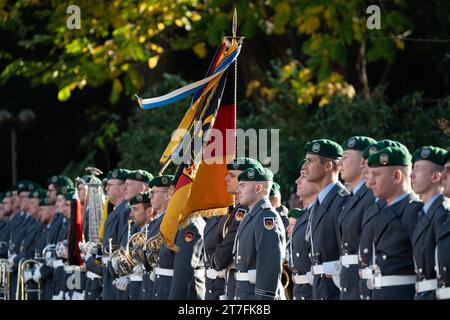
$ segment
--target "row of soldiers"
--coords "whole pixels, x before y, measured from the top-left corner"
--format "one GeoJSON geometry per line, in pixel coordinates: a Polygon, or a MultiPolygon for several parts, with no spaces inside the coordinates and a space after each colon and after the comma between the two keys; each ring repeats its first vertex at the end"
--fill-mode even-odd
{"type": "MultiPolygon", "coordinates": [[[[238,158],[227,164],[226,192],[235,195],[236,203],[225,216],[191,217],[185,225],[179,227],[175,239],[176,251],[162,243],[157,249],[155,259],[150,262],[133,255],[128,262],[132,267],[120,273],[122,262],[114,258],[116,250],[129,250],[132,234],[145,233],[145,239],[156,239],[173,191],[174,177],[170,175],[154,177],[145,170],[116,169],[108,173],[104,183],[111,209],[101,224],[101,249],[87,246],[83,250],[81,263],[70,265],[67,257],[69,220],[75,208],[72,204],[75,197],[85,206],[87,187],[96,178],[85,176],[77,179],[77,187],[68,177],[56,176],[49,179],[48,190],[43,192],[35,183],[24,181],[3,195],[0,226],[1,256],[6,262],[11,278],[10,289],[13,297],[19,260],[27,258],[41,260],[35,268],[24,273],[29,288],[37,288],[43,299],[144,299],[237,299],[396,299],[450,299],[449,276],[446,269],[450,266],[450,230],[448,220],[450,188],[450,154],[443,149],[431,146],[422,147],[411,154],[403,144],[389,140],[376,141],[368,137],[352,136],[341,145],[328,139],[312,140],[305,145],[305,157],[300,164],[296,195],[289,212],[281,203],[280,186],[273,181],[273,174],[254,159],[238,158]],[[73,282],[73,275],[79,275],[80,281],[73,282]]],[[[84,243],[88,243],[89,226],[87,214],[84,219],[84,243]]]]}

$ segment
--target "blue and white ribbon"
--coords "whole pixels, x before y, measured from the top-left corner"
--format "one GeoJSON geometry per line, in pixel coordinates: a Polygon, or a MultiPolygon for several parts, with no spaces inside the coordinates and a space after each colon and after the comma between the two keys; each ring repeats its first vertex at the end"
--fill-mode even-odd
{"type": "Polygon", "coordinates": [[[237,46],[239,47],[229,56],[222,61],[217,67],[214,71],[212,75],[208,77],[183,87],[164,95],[158,97],[145,99],[141,99],[139,96],[135,95],[138,99],[141,109],[151,109],[156,108],[167,105],[180,100],[188,96],[196,93],[203,89],[210,81],[219,76],[235,61],[240,53],[241,46],[237,46]]]}

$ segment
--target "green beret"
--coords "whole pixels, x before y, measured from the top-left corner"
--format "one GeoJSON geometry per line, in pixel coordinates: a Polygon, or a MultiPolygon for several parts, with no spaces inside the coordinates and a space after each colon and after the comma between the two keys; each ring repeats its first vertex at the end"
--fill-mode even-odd
{"type": "Polygon", "coordinates": [[[173,182],[175,177],[172,175],[164,175],[160,176],[157,176],[152,179],[149,184],[149,187],[153,188],[154,187],[169,187],[171,186],[173,182]]]}
{"type": "Polygon", "coordinates": [[[320,139],[318,140],[314,140],[309,142],[305,144],[304,149],[306,153],[314,154],[332,159],[337,159],[343,156],[343,150],[341,146],[337,143],[333,141],[326,139],[320,139]]]}
{"type": "Polygon", "coordinates": [[[450,151],[448,151],[445,156],[444,159],[444,164],[450,161],[450,151]]]}
{"type": "Polygon", "coordinates": [[[70,193],[74,192],[77,189],[73,188],[62,187],[58,189],[57,189],[56,193],[57,195],[61,195],[65,196],[70,193]]]}
{"type": "Polygon", "coordinates": [[[130,205],[133,205],[141,203],[145,203],[150,204],[150,195],[148,192],[144,192],[138,194],[132,198],[130,200],[130,205]]]}
{"type": "Polygon", "coordinates": [[[88,175],[84,175],[86,176],[78,177],[76,178],[76,182],[77,186],[83,184],[83,185],[90,184],[102,184],[102,181],[98,178],[94,176],[88,175]]]}
{"type": "Polygon", "coordinates": [[[243,171],[249,168],[262,167],[261,163],[255,159],[243,157],[240,157],[235,159],[227,164],[227,169],[230,170],[239,170],[243,171]]]}
{"type": "Polygon", "coordinates": [[[273,173],[268,169],[261,167],[257,167],[253,168],[249,168],[243,171],[238,177],[238,181],[272,181],[273,179],[273,173]]]}
{"type": "Polygon", "coordinates": [[[36,190],[41,189],[41,187],[33,182],[26,180],[22,180],[24,181],[19,182],[18,187],[18,193],[27,191],[32,192],[36,190]]]}
{"type": "Polygon", "coordinates": [[[368,159],[368,163],[369,167],[374,167],[395,166],[405,166],[411,164],[411,157],[410,153],[406,150],[402,148],[394,147],[387,147],[376,152],[370,155],[368,159]]]}
{"type": "Polygon", "coordinates": [[[378,141],[375,143],[371,144],[363,150],[363,157],[366,161],[368,159],[370,155],[378,151],[387,147],[395,147],[402,148],[409,152],[406,146],[401,143],[397,141],[387,139],[383,139],[383,140],[378,141]]]}
{"type": "Polygon", "coordinates": [[[74,187],[74,183],[73,182],[69,177],[61,175],[57,176],[52,176],[48,181],[48,185],[53,184],[57,190],[63,187],[69,188],[73,188],[74,187]]]}
{"type": "Polygon", "coordinates": [[[66,201],[68,201],[74,199],[76,193],[76,189],[74,188],[70,188],[72,189],[68,189],[67,194],[66,192],[65,197],[66,201]]]}
{"type": "Polygon", "coordinates": [[[348,139],[342,144],[343,150],[350,150],[361,151],[361,152],[370,145],[376,143],[376,140],[372,138],[364,136],[353,136],[348,139]]]}
{"type": "Polygon", "coordinates": [[[290,209],[288,213],[288,218],[293,218],[297,219],[301,214],[303,211],[301,209],[297,208],[292,208],[294,209],[290,209]]]}
{"type": "Polygon", "coordinates": [[[275,193],[280,191],[280,186],[277,182],[273,182],[270,192],[270,195],[268,196],[272,197],[275,196],[275,193]]]}
{"type": "Polygon", "coordinates": [[[125,181],[130,170],[118,168],[108,172],[106,177],[108,180],[113,179],[115,179],[125,181]]]}
{"type": "Polygon", "coordinates": [[[44,199],[46,196],[48,191],[41,189],[34,191],[29,194],[29,198],[32,199],[44,199]]]}
{"type": "Polygon", "coordinates": [[[440,165],[444,165],[444,161],[447,151],[444,149],[438,147],[430,146],[423,146],[414,152],[412,156],[412,161],[413,163],[419,160],[427,160],[436,164],[440,165]]]}
{"type": "Polygon", "coordinates": [[[150,173],[144,170],[138,169],[140,170],[132,170],[128,172],[126,179],[134,180],[139,181],[144,183],[149,184],[152,179],[153,179],[153,175],[150,173]]]}
{"type": "Polygon", "coordinates": [[[46,197],[47,198],[41,199],[40,200],[39,205],[42,206],[47,206],[54,205],[56,201],[46,197]]]}

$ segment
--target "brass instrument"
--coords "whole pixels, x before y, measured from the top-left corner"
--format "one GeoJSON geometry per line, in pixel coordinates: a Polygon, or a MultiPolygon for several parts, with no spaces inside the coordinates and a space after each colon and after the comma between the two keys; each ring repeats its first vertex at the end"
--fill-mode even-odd
{"type": "Polygon", "coordinates": [[[161,247],[164,243],[164,241],[160,233],[157,234],[146,241],[144,247],[145,259],[148,265],[152,267],[156,266],[157,263],[159,259],[159,252],[161,247]]]}
{"type": "Polygon", "coordinates": [[[30,289],[27,284],[25,280],[25,272],[33,270],[38,266],[38,262],[33,259],[22,259],[19,261],[18,268],[17,284],[16,295],[16,300],[28,300],[28,294],[32,292],[37,292],[38,300],[42,299],[41,298],[40,287],[40,283],[37,284],[37,289],[30,289]]]}
{"type": "Polygon", "coordinates": [[[1,298],[4,300],[10,300],[10,272],[9,272],[7,267],[8,263],[8,259],[0,259],[0,290],[1,298]]]}
{"type": "Polygon", "coordinates": [[[292,300],[292,289],[293,285],[291,281],[291,271],[290,269],[287,261],[283,261],[282,273],[281,282],[282,282],[285,295],[287,300],[292,300]]]}
{"type": "Polygon", "coordinates": [[[115,278],[119,278],[124,276],[129,275],[134,272],[134,267],[136,266],[136,262],[133,259],[130,254],[131,226],[132,221],[128,220],[128,238],[126,249],[120,248],[113,252],[110,258],[110,270],[112,274],[115,278]]]}

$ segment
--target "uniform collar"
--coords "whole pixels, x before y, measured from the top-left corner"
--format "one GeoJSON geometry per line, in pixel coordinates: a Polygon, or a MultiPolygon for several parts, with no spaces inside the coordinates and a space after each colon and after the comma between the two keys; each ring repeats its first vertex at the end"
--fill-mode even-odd
{"type": "Polygon", "coordinates": [[[354,195],[360,190],[363,185],[364,185],[365,181],[363,178],[353,189],[352,191],[352,195],[354,195]]]}
{"type": "Polygon", "coordinates": [[[425,203],[424,202],[423,210],[425,213],[426,214],[432,205],[441,194],[442,193],[438,193],[430,199],[425,203]]]}
{"type": "Polygon", "coordinates": [[[409,192],[404,192],[404,193],[397,197],[389,206],[391,206],[399,202],[405,198],[409,195],[409,192]]]}
{"type": "Polygon", "coordinates": [[[321,190],[317,198],[317,200],[320,202],[318,203],[323,203],[324,200],[333,187],[335,186],[336,182],[331,182],[331,183],[326,186],[326,187],[321,190]]]}
{"type": "Polygon", "coordinates": [[[156,220],[160,217],[165,213],[165,210],[159,213],[155,216],[154,220],[156,220]]]}

